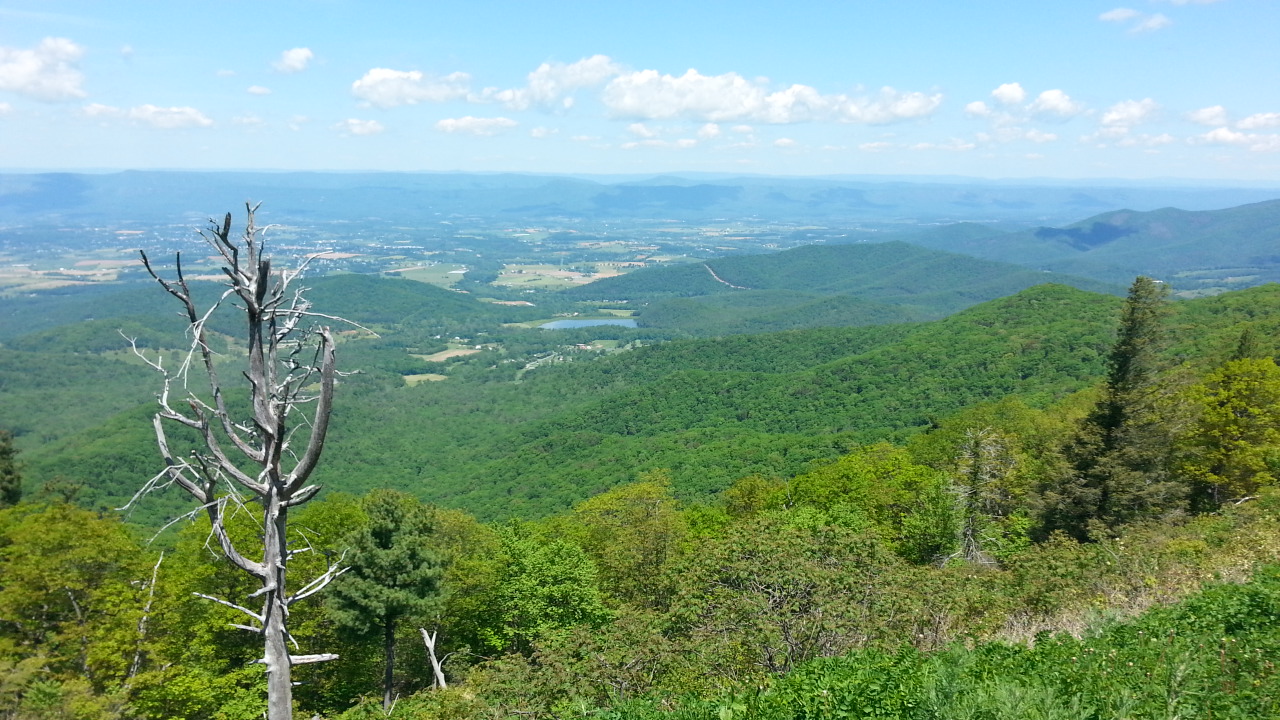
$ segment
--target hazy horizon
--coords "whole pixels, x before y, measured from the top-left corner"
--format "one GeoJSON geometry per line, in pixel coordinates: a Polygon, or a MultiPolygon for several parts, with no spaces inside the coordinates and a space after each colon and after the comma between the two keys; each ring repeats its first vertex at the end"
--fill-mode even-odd
{"type": "Polygon", "coordinates": [[[515,4],[484,2],[455,6],[370,4],[344,0],[162,4],[130,0],[105,5],[91,0],[0,0],[0,166],[12,172],[138,170],[316,172],[501,172],[587,176],[638,176],[699,173],[793,177],[870,176],[1093,183],[1110,181],[1280,183],[1280,87],[1266,71],[1280,66],[1280,6],[1255,0],[1142,0],[1130,7],[1109,2],[1002,4],[989,0],[953,5],[921,1],[777,6],[771,3],[515,4]]]}

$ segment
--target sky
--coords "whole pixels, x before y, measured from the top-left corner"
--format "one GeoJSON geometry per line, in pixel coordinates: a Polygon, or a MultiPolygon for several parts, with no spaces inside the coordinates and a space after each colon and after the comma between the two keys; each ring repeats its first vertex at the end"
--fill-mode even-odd
{"type": "Polygon", "coordinates": [[[0,171],[145,169],[536,172],[581,174],[734,173],[789,175],[953,175],[988,178],[1240,180],[1280,184],[1280,3],[1275,0],[826,0],[821,2],[496,0],[387,2],[378,0],[0,0],[0,171]]]}

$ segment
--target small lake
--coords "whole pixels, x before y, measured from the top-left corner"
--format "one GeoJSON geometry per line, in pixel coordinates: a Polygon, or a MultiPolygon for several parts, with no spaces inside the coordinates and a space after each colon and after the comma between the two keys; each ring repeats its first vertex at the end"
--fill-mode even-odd
{"type": "Polygon", "coordinates": [[[566,329],[588,327],[604,325],[615,325],[634,328],[638,326],[634,319],[624,318],[612,318],[610,319],[571,319],[559,320],[542,324],[538,328],[545,329],[566,329]]]}

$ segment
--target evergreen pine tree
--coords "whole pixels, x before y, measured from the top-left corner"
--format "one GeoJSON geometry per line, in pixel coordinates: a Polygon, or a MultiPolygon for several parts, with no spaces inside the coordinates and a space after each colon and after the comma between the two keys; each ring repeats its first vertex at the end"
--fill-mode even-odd
{"type": "Polygon", "coordinates": [[[423,620],[438,606],[441,562],[431,547],[433,523],[428,509],[411,496],[390,489],[371,492],[362,503],[368,521],[349,538],[349,570],[332,585],[329,598],[329,610],[340,627],[358,636],[369,636],[381,632],[384,643],[384,709],[389,710],[393,701],[396,628],[402,623],[423,620]]]}
{"type": "Polygon", "coordinates": [[[0,508],[16,505],[20,501],[22,494],[22,481],[16,457],[18,452],[13,443],[13,437],[11,433],[0,429],[0,508]]]}
{"type": "Polygon", "coordinates": [[[1123,308],[1119,335],[1109,357],[1109,369],[1102,397],[1064,450],[1067,461],[1066,474],[1045,495],[1045,530],[1062,530],[1083,541],[1131,521],[1163,515],[1182,506],[1186,487],[1173,480],[1170,470],[1173,439],[1159,404],[1158,372],[1163,341],[1162,320],[1168,310],[1168,289],[1163,283],[1141,275],[1133,282],[1123,308]]]}

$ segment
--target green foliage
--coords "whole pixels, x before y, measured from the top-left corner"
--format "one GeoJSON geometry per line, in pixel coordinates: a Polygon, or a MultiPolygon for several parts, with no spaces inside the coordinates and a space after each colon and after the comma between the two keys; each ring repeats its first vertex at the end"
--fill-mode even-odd
{"type": "Polygon", "coordinates": [[[1046,529],[1065,531],[1080,539],[1108,532],[1124,523],[1177,511],[1184,506],[1186,486],[1171,477],[1173,434],[1167,406],[1161,406],[1160,381],[1157,374],[1163,359],[1160,352],[1165,343],[1164,317],[1168,314],[1168,287],[1142,275],[1133,282],[1122,312],[1119,335],[1110,353],[1104,394],[1065,449],[1069,467],[1053,488],[1046,492],[1046,529]]]}
{"type": "Polygon", "coordinates": [[[487,649],[531,653],[536,640],[549,632],[581,624],[600,625],[612,616],[605,606],[598,588],[596,566],[585,552],[572,543],[539,535],[526,525],[511,523],[500,530],[502,563],[497,586],[490,608],[490,624],[482,630],[487,649]]]}
{"type": "Polygon", "coordinates": [[[669,600],[672,590],[669,570],[683,544],[686,530],[676,500],[671,496],[669,479],[664,473],[650,473],[641,482],[615,488],[576,505],[568,520],[566,534],[591,555],[600,574],[600,580],[618,599],[636,606],[662,609],[669,600]]]}
{"type": "Polygon", "coordinates": [[[1206,377],[1204,383],[1192,391],[1198,406],[1198,421],[1184,442],[1181,471],[1204,487],[1214,503],[1253,495],[1261,487],[1275,484],[1280,470],[1280,369],[1272,359],[1245,358],[1230,361],[1206,377]]]}
{"type": "Polygon", "coordinates": [[[0,430],[0,509],[17,504],[21,498],[23,490],[19,464],[17,460],[17,449],[13,446],[13,435],[8,430],[0,430]]]}

